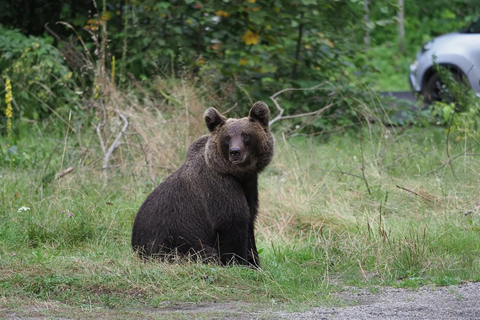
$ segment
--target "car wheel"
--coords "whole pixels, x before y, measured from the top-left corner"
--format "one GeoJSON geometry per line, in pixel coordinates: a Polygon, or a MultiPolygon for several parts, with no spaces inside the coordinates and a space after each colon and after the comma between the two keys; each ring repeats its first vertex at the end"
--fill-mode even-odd
{"type": "Polygon", "coordinates": [[[443,84],[440,79],[439,75],[436,73],[432,74],[425,84],[422,91],[422,95],[425,99],[425,103],[430,104],[434,102],[435,101],[441,101],[441,95],[443,84]]]}
{"type": "MultiPolygon", "coordinates": [[[[421,93],[425,100],[425,104],[430,104],[436,101],[453,102],[454,100],[447,87],[442,81],[438,73],[433,73],[430,77],[425,84],[423,89],[421,93]]],[[[461,82],[463,77],[461,72],[452,70],[453,77],[456,81],[461,82]]]]}

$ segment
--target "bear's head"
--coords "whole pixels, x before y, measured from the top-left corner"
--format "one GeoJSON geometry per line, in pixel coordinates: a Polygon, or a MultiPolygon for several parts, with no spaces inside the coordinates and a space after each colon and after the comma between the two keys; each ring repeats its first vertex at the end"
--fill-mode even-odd
{"type": "Polygon", "coordinates": [[[231,118],[227,119],[214,108],[207,109],[204,115],[204,119],[207,127],[211,134],[207,142],[205,158],[209,167],[223,174],[230,174],[242,178],[261,172],[270,162],[273,156],[274,150],[274,139],[269,129],[269,125],[270,113],[267,105],[263,102],[259,101],[254,104],[251,109],[248,117],[237,119],[231,118]]]}

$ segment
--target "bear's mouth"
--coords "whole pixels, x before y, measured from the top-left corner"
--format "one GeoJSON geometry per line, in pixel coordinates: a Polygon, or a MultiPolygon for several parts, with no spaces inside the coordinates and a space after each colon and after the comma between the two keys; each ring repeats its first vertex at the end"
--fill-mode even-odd
{"type": "Polygon", "coordinates": [[[241,157],[243,156],[230,156],[229,159],[230,162],[235,165],[240,165],[244,163],[246,159],[246,157],[245,156],[241,157]]]}

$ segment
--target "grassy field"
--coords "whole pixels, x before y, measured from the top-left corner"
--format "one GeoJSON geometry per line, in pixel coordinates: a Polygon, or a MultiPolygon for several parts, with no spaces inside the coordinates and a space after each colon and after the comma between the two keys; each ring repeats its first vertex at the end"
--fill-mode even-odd
{"type": "MultiPolygon", "coordinates": [[[[416,287],[428,284],[451,285],[467,281],[480,281],[480,213],[475,209],[480,200],[479,142],[465,133],[452,132],[446,144],[447,133],[443,127],[405,128],[366,124],[362,131],[328,138],[300,136],[288,138],[276,131],[276,154],[273,162],[260,177],[260,211],[257,227],[257,234],[262,270],[256,271],[239,267],[223,267],[186,262],[169,264],[156,261],[142,262],[133,253],[130,246],[131,227],[136,212],[148,193],[181,163],[187,146],[197,137],[206,132],[201,121],[202,101],[189,100],[189,114],[180,110],[177,117],[167,117],[159,111],[124,111],[131,123],[111,161],[109,170],[100,170],[102,154],[96,134],[77,123],[74,115],[68,129],[56,129],[52,123],[16,123],[18,152],[15,163],[4,161],[0,173],[0,316],[14,313],[18,316],[71,316],[79,318],[118,317],[132,318],[140,310],[156,310],[184,303],[220,303],[241,302],[275,309],[300,310],[317,305],[336,303],[330,294],[347,285],[374,288],[378,285],[387,286],[416,287]],[[72,166],[74,171],[59,178],[55,174],[72,166]]],[[[113,141],[114,134],[104,141],[113,141]]]]}

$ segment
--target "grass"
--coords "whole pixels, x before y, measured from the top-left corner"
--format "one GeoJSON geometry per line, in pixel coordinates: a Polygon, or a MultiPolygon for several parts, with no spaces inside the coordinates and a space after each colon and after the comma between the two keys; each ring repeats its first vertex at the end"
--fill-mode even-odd
{"type": "MultiPolygon", "coordinates": [[[[31,315],[57,316],[77,312],[80,318],[94,318],[101,314],[115,318],[122,309],[128,317],[140,314],[148,318],[148,310],[160,310],[184,303],[226,302],[239,301],[266,308],[296,310],[334,302],[330,294],[346,286],[372,287],[377,285],[415,288],[424,285],[452,285],[467,281],[480,281],[480,216],[477,210],[468,215],[463,214],[476,206],[479,192],[479,146],[465,154],[465,150],[478,142],[457,132],[450,135],[449,157],[463,154],[444,167],[448,159],[445,129],[440,127],[412,128],[389,128],[376,124],[363,128],[361,141],[358,132],[322,139],[318,137],[285,137],[277,133],[276,157],[260,178],[260,213],[257,229],[262,271],[255,271],[238,267],[221,267],[190,262],[171,264],[154,261],[144,263],[133,254],[130,245],[131,226],[137,209],[155,185],[181,163],[185,147],[205,130],[200,126],[186,127],[181,115],[158,125],[164,119],[162,113],[138,110],[130,113],[132,135],[124,137],[122,147],[116,151],[106,181],[99,165],[100,152],[94,134],[51,130],[48,123],[18,124],[17,141],[19,152],[17,163],[0,168],[0,316],[8,309],[31,315]],[[54,179],[55,173],[71,165],[76,171],[59,179],[54,179]]],[[[188,119],[195,125],[200,119],[199,112],[188,119]]]]}

